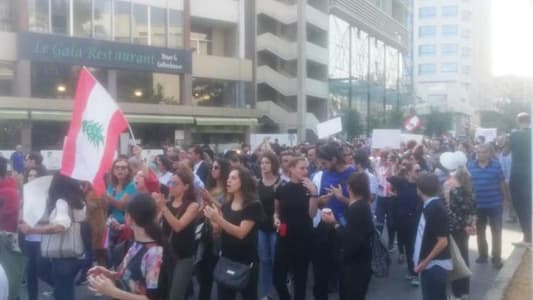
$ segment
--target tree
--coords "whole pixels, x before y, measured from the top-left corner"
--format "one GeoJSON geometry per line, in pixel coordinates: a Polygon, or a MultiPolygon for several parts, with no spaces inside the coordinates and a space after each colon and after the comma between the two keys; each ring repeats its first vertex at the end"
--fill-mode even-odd
{"type": "Polygon", "coordinates": [[[362,121],[360,113],[356,110],[352,109],[347,111],[342,119],[343,123],[343,129],[349,139],[351,139],[360,135],[364,132],[364,129],[362,125],[362,121]]]}
{"type": "Polygon", "coordinates": [[[423,119],[424,133],[429,136],[439,136],[449,131],[452,127],[452,117],[450,113],[442,112],[435,108],[431,108],[430,113],[424,116],[423,119]]]}
{"type": "Polygon", "coordinates": [[[500,101],[496,106],[498,111],[482,111],[480,114],[480,119],[481,127],[488,128],[497,128],[501,132],[509,132],[516,127],[516,123],[515,119],[518,113],[523,112],[529,112],[530,110],[529,104],[525,101],[511,100],[507,99],[506,101],[500,101]]]}

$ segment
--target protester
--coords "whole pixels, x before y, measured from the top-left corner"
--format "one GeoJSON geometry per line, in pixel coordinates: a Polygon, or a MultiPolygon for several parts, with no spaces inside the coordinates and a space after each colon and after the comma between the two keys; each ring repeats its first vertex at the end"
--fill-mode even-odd
{"type": "Polygon", "coordinates": [[[194,264],[196,219],[199,213],[199,205],[196,201],[196,195],[193,183],[193,172],[188,171],[179,171],[174,174],[169,182],[171,201],[167,202],[165,197],[160,194],[154,194],[154,198],[162,216],[164,234],[169,237],[169,241],[177,259],[174,269],[173,278],[169,298],[179,300],[186,299],[187,288],[192,278],[194,264]]]}
{"type": "MultiPolygon", "coordinates": [[[[496,143],[497,151],[496,156],[504,174],[507,196],[507,198],[512,200],[510,193],[510,178],[511,174],[512,158],[510,140],[510,136],[504,135],[497,138],[496,143]]],[[[517,220],[517,218],[512,201],[508,201],[505,205],[507,209],[507,221],[514,224],[517,220]]]]}
{"type": "Polygon", "coordinates": [[[257,235],[257,226],[263,220],[261,203],[257,200],[257,188],[252,176],[247,170],[241,167],[230,172],[227,184],[227,189],[229,197],[229,201],[223,204],[220,212],[216,206],[206,206],[204,209],[204,215],[211,221],[215,231],[221,231],[221,256],[232,261],[247,265],[251,265],[250,277],[246,286],[241,290],[235,290],[218,283],[218,299],[223,300],[235,299],[238,292],[241,295],[242,299],[257,300],[258,270],[257,235]]]}
{"type": "Polygon", "coordinates": [[[307,148],[306,156],[309,163],[309,170],[308,174],[309,178],[313,178],[316,172],[320,171],[318,164],[317,154],[317,150],[315,146],[314,146],[307,148]]]}
{"type": "Polygon", "coordinates": [[[222,205],[226,198],[226,184],[230,171],[230,166],[229,162],[225,159],[221,158],[216,158],[213,162],[210,173],[205,186],[211,197],[213,197],[219,205],[222,205]]]}
{"type": "Polygon", "coordinates": [[[288,164],[290,179],[288,183],[281,185],[275,193],[276,208],[274,218],[274,223],[278,230],[278,239],[275,251],[273,278],[278,295],[281,300],[286,300],[290,299],[289,293],[286,282],[289,270],[294,277],[294,300],[306,300],[306,287],[309,263],[311,258],[308,248],[312,240],[313,229],[312,220],[316,213],[318,205],[318,195],[316,187],[307,176],[308,170],[308,163],[304,157],[294,157],[288,164]]]}
{"type": "Polygon", "coordinates": [[[105,234],[106,220],[108,207],[105,198],[101,195],[99,195],[95,192],[90,183],[85,183],[85,189],[86,213],[86,218],[91,230],[91,245],[94,256],[95,264],[102,266],[106,266],[105,234]]]}
{"type": "Polygon", "coordinates": [[[503,204],[508,199],[504,199],[506,192],[505,177],[498,161],[490,159],[490,153],[491,149],[488,144],[480,144],[477,150],[477,160],[471,161],[468,165],[468,169],[471,175],[474,193],[476,198],[477,212],[477,221],[476,225],[479,256],[476,260],[476,263],[486,263],[488,260],[488,247],[485,234],[487,222],[489,222],[491,231],[492,241],[492,261],[494,268],[499,269],[503,266],[501,255],[501,236],[502,232],[503,204]]]}
{"type": "Polygon", "coordinates": [[[38,152],[32,152],[28,154],[27,154],[25,158],[25,169],[26,171],[24,175],[24,182],[27,182],[28,173],[30,169],[35,169],[37,172],[38,177],[47,175],[48,172],[46,168],[43,164],[43,159],[42,155],[38,152]]]}
{"type": "Polygon", "coordinates": [[[394,246],[395,235],[396,229],[393,220],[393,207],[394,195],[392,191],[392,187],[388,180],[389,177],[393,176],[393,164],[389,157],[393,155],[387,151],[383,151],[380,155],[377,170],[376,169],[378,186],[376,206],[376,228],[382,233],[386,222],[388,237],[388,246],[389,250],[392,250],[394,246]]]}
{"type": "Polygon", "coordinates": [[[517,243],[518,246],[526,246],[531,247],[531,240],[532,236],[531,227],[531,210],[532,194],[531,190],[532,174],[532,160],[531,155],[532,151],[531,128],[531,121],[530,116],[526,113],[519,113],[517,119],[519,128],[511,133],[510,139],[511,143],[512,163],[511,167],[510,186],[512,200],[517,213],[523,234],[523,239],[522,243],[517,243]]]}
{"type": "Polygon", "coordinates": [[[199,146],[191,146],[188,152],[189,156],[188,158],[192,161],[193,165],[193,173],[197,175],[203,183],[205,183],[207,179],[209,172],[209,167],[203,160],[203,153],[204,153],[201,147],[199,146]]]}
{"type": "Polygon", "coordinates": [[[282,183],[279,175],[279,161],[276,155],[272,152],[268,151],[263,153],[260,159],[261,178],[258,182],[258,195],[263,207],[265,217],[264,221],[259,224],[258,239],[258,252],[261,265],[260,267],[262,280],[261,285],[260,298],[271,297],[273,274],[273,265],[276,246],[276,238],[277,234],[274,225],[275,202],[274,201],[276,192],[282,183]]]}
{"type": "Polygon", "coordinates": [[[354,165],[359,173],[365,173],[368,177],[370,193],[371,193],[370,203],[374,203],[378,192],[378,184],[376,176],[373,173],[370,160],[367,153],[359,149],[353,156],[353,161],[354,165]]]}
{"type": "Polygon", "coordinates": [[[8,175],[7,170],[8,160],[0,156],[0,231],[5,231],[15,233],[17,232],[18,219],[21,201],[17,181],[12,177],[8,175]]]}
{"type": "Polygon", "coordinates": [[[115,299],[120,299],[124,300],[135,299],[165,300],[168,288],[163,280],[165,273],[165,258],[168,254],[164,247],[165,243],[162,231],[156,223],[156,207],[152,198],[146,194],[139,194],[129,201],[126,208],[126,221],[133,231],[134,241],[117,270],[113,271],[101,266],[96,266],[89,271],[89,287],[92,291],[100,293],[115,299]],[[120,282],[119,287],[115,286],[115,281],[120,282]]]}
{"type": "Polygon", "coordinates": [[[340,284],[339,299],[344,300],[365,299],[369,283],[372,275],[371,262],[372,258],[371,245],[374,229],[373,219],[370,207],[371,196],[368,175],[362,172],[351,175],[348,181],[349,201],[348,207],[345,212],[346,222],[345,226],[338,224],[335,219],[333,214],[325,213],[322,218],[327,223],[333,224],[338,231],[341,241],[341,277],[340,284]]]}
{"type": "Polygon", "coordinates": [[[25,168],[24,164],[25,156],[23,152],[23,149],[21,145],[17,145],[15,149],[15,152],[11,155],[10,159],[13,170],[18,174],[19,174],[23,175],[24,173],[25,168]]]}
{"type": "Polygon", "coordinates": [[[283,151],[280,156],[280,176],[283,181],[288,182],[290,181],[289,168],[288,166],[290,162],[294,156],[294,153],[289,151],[283,151]]]}
{"type": "MultiPolygon", "coordinates": [[[[86,216],[83,193],[78,182],[70,178],[58,174],[54,176],[50,187],[46,213],[48,220],[48,225],[39,224],[35,227],[31,227],[26,224],[19,224],[19,230],[25,234],[31,234],[52,235],[61,234],[71,229],[72,226],[85,220],[86,216]]],[[[75,296],[74,280],[81,267],[81,257],[74,256],[70,257],[62,255],[61,258],[51,257],[51,277],[53,285],[55,299],[60,300],[69,300],[76,299],[75,296]]],[[[42,253],[44,257],[47,254],[42,253]]],[[[80,241],[82,237],[78,237],[80,241]]]]}
{"type": "Polygon", "coordinates": [[[168,187],[169,184],[168,184],[171,179],[172,175],[173,166],[172,162],[167,156],[163,155],[158,155],[155,160],[158,173],[158,179],[160,184],[168,187]]]}
{"type": "Polygon", "coordinates": [[[448,218],[448,213],[444,203],[437,197],[440,185],[437,176],[433,174],[422,174],[416,180],[417,190],[419,195],[423,202],[423,209],[419,220],[414,250],[414,254],[412,258],[415,266],[415,272],[420,273],[423,300],[447,300],[447,295],[446,286],[448,273],[453,267],[448,246],[449,227],[448,218]]]}

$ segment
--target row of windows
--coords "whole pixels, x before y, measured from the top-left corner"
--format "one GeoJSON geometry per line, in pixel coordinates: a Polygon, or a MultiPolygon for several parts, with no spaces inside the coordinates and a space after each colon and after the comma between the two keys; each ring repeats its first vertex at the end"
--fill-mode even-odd
{"type": "MultiPolygon", "coordinates": [[[[437,64],[425,63],[423,64],[418,64],[418,75],[428,75],[435,74],[437,71],[437,64]]],[[[440,66],[440,72],[443,73],[457,73],[459,70],[459,65],[456,63],[442,63],[440,66]]],[[[470,67],[468,66],[462,66],[462,73],[465,74],[469,74],[470,72],[470,67]]]]}
{"type": "Polygon", "coordinates": [[[125,0],[28,0],[28,7],[29,27],[31,31],[61,34],[112,40],[123,42],[131,42],[141,44],[176,48],[182,46],[182,13],[178,10],[144,5],[125,0]]]}
{"type": "MultiPolygon", "coordinates": [[[[418,12],[419,14],[419,18],[423,19],[428,18],[432,18],[437,16],[437,7],[430,6],[428,7],[420,7],[418,12]]],[[[456,17],[458,14],[458,7],[455,5],[448,5],[450,6],[445,6],[441,7],[441,16],[444,17],[456,17]]]]}
{"type": "MultiPolygon", "coordinates": [[[[418,36],[424,38],[431,37],[435,37],[437,32],[437,27],[434,25],[425,25],[419,27],[418,36]]],[[[441,28],[441,36],[448,37],[458,36],[459,30],[459,29],[458,25],[442,25],[441,28]]]]}
{"type": "MultiPolygon", "coordinates": [[[[419,56],[432,56],[436,55],[437,51],[436,52],[437,46],[433,44],[423,44],[425,45],[420,45],[418,48],[418,52],[419,56]]],[[[440,55],[457,55],[458,53],[458,48],[459,48],[457,44],[441,44],[440,47],[440,55]]],[[[471,49],[467,47],[463,47],[462,50],[462,57],[466,57],[470,56],[471,49]]]]}

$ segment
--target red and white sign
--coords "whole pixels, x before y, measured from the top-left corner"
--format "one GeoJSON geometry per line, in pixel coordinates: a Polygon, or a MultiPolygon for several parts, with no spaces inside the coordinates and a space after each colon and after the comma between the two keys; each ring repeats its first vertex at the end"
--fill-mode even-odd
{"type": "Polygon", "coordinates": [[[64,146],[61,168],[61,174],[76,179],[91,182],[95,191],[100,195],[105,191],[104,175],[111,166],[118,142],[120,134],[128,128],[128,123],[124,115],[116,103],[103,87],[86,68],[82,68],[79,76],[71,122],[64,146]]]}
{"type": "Polygon", "coordinates": [[[405,120],[403,126],[404,124],[404,129],[408,131],[408,132],[412,132],[421,127],[421,121],[419,117],[415,115],[411,117],[405,120]]]}

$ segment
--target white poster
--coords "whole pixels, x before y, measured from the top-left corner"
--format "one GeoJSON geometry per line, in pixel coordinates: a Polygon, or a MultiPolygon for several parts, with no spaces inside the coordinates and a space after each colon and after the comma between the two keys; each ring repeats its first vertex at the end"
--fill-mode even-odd
{"type": "Polygon", "coordinates": [[[375,149],[385,149],[383,148],[399,149],[401,145],[402,139],[401,133],[400,129],[374,129],[372,135],[372,148],[375,149]]]}
{"type": "Polygon", "coordinates": [[[23,191],[24,196],[23,207],[23,219],[25,223],[32,227],[36,225],[38,221],[42,218],[45,212],[47,204],[48,193],[52,179],[52,176],[44,176],[36,179],[28,183],[24,184],[23,191]]]}
{"type": "Polygon", "coordinates": [[[497,137],[497,129],[495,128],[482,128],[478,127],[480,128],[476,128],[475,138],[477,139],[481,136],[483,136],[485,138],[485,142],[488,143],[494,141],[497,137]]]}
{"type": "Polygon", "coordinates": [[[318,124],[317,127],[317,134],[319,139],[323,139],[340,132],[342,131],[342,124],[341,119],[342,118],[338,117],[318,124]]]}
{"type": "Polygon", "coordinates": [[[61,166],[62,156],[62,150],[41,150],[41,154],[43,158],[43,164],[48,170],[53,171],[60,170],[61,166]]]}
{"type": "Polygon", "coordinates": [[[296,134],[250,134],[250,141],[251,151],[253,151],[267,139],[270,143],[274,143],[277,138],[279,146],[287,146],[291,147],[296,145],[297,139],[296,134]]]}
{"type": "Polygon", "coordinates": [[[142,158],[144,162],[150,162],[154,160],[157,155],[165,154],[164,153],[162,149],[143,149],[141,155],[142,158]]]}
{"type": "Polygon", "coordinates": [[[1,156],[9,160],[11,156],[14,151],[15,150],[0,150],[0,156],[1,156]]]}

